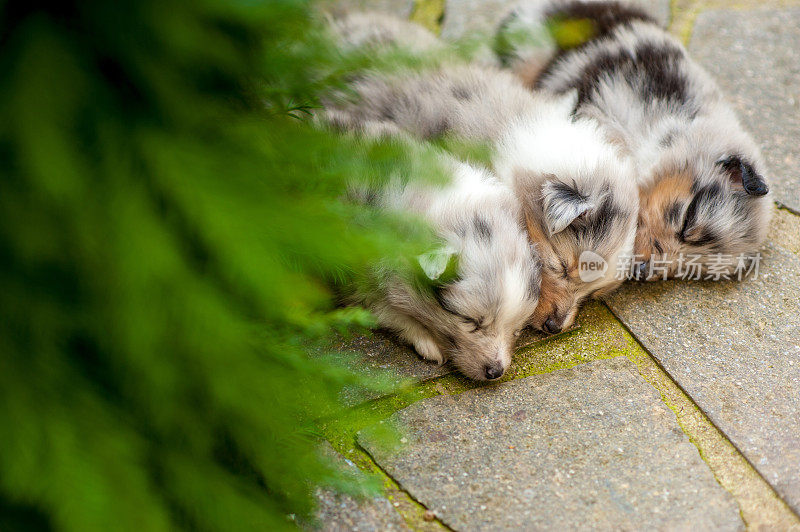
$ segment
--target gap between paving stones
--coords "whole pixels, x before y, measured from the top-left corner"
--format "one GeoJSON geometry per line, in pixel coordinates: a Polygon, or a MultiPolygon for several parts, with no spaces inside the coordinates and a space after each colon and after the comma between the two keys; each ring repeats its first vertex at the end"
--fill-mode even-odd
{"type": "MultiPolygon", "coordinates": [[[[673,0],[673,13],[685,9],[688,14],[683,22],[683,31],[677,30],[679,23],[674,18],[673,33],[679,34],[684,42],[688,46],[690,40],[696,32],[696,22],[700,14],[711,9],[720,9],[732,11],[746,12],[755,9],[761,10],[780,9],[800,5],[800,0],[769,0],[756,2],[752,0],[739,0],[732,2],[717,0],[673,0]]],[[[800,233],[799,220],[800,212],[776,198],[773,219],[768,240],[771,244],[784,249],[800,257],[800,245],[798,239],[800,233]]],[[[798,514],[783,501],[761,473],[755,466],[743,453],[739,452],[750,468],[769,488],[775,497],[783,503],[787,511],[791,513],[793,520],[790,525],[794,529],[800,529],[798,514]]],[[[725,438],[738,450],[730,439],[725,438]]],[[[720,433],[720,428],[711,422],[720,433]]]]}
{"type": "Polygon", "coordinates": [[[779,205],[774,211],[769,231],[769,235],[768,239],[785,250],[800,257],[800,214],[792,210],[779,205]]]}
{"type": "Polygon", "coordinates": [[[775,202],[776,207],[780,210],[786,211],[792,215],[797,216],[795,217],[800,217],[800,212],[787,205],[786,205],[779,201],[775,202]]]}
{"type": "Polygon", "coordinates": [[[452,397],[452,404],[444,398],[432,398],[395,414],[392,419],[402,422],[374,425],[358,434],[358,442],[415,496],[438,510],[449,525],[458,528],[479,528],[483,527],[524,528],[530,514],[531,526],[555,527],[588,524],[581,516],[595,515],[605,527],[636,527],[636,522],[656,526],[665,519],[679,527],[690,526],[683,509],[708,526],[741,529],[744,525],[733,497],[719,483],[676,422],[675,415],[627,357],[596,360],[565,369],[467,392],[452,397]],[[395,461],[391,448],[376,441],[377,430],[387,428],[408,426],[408,452],[402,451],[395,461]],[[443,439],[435,424],[441,422],[445,434],[452,430],[465,456],[452,455],[452,443],[443,439]],[[686,497],[691,492],[708,495],[709,513],[703,514],[704,498],[686,497]],[[669,498],[671,490],[664,480],[674,479],[677,498],[669,498]],[[541,467],[531,467],[533,455],[542,457],[541,467]],[[488,493],[479,488],[485,480],[492,488],[488,493]],[[530,458],[520,462],[517,448],[530,458]],[[483,431],[488,431],[486,446],[481,443],[483,431]],[[573,473],[586,480],[569,481],[573,473]],[[650,472],[648,464],[662,464],[650,472]],[[636,421],[626,427],[626,417],[636,421]],[[494,510],[482,514],[491,503],[494,510]]]}
{"type": "MultiPolygon", "coordinates": [[[[681,429],[695,446],[721,486],[731,493],[736,501],[744,522],[751,528],[763,526],[777,526],[783,529],[794,527],[800,528],[800,520],[738,450],[672,378],[619,318],[603,303],[604,310],[635,344],[634,348],[623,349],[621,353],[634,363],[640,376],[658,391],[664,403],[675,414],[681,429]]],[[[531,375],[549,373],[555,370],[578,365],[590,361],[586,360],[573,364],[567,363],[549,367],[543,371],[528,371],[515,377],[520,378],[531,375]]],[[[610,358],[607,354],[593,359],[610,358]]]]}
{"type": "MultiPolygon", "coordinates": [[[[385,470],[381,467],[372,455],[360,445],[356,444],[359,451],[364,454],[378,472],[382,476],[391,483],[395,490],[402,493],[408,500],[422,510],[422,512],[430,511],[423,503],[418,500],[385,470]]],[[[417,516],[420,521],[428,526],[421,528],[419,523],[415,521],[411,521],[398,510],[398,512],[406,521],[412,529],[419,530],[428,530],[432,529],[453,531],[453,529],[443,522],[437,516],[431,521],[425,521],[421,515],[417,516]]]]}
{"type": "MultiPolygon", "coordinates": [[[[344,416],[334,419],[323,425],[323,436],[339,454],[351,461],[361,470],[368,474],[377,476],[381,481],[383,494],[389,501],[394,509],[412,530],[431,532],[449,530],[437,519],[427,522],[423,517],[427,509],[402,488],[398,482],[384,471],[356,442],[354,434],[364,426],[364,416],[360,414],[367,410],[377,411],[377,414],[371,414],[368,419],[384,418],[420,400],[440,394],[441,385],[429,380],[418,384],[412,389],[399,394],[385,396],[368,401],[353,408],[344,416]]],[[[435,380],[447,382],[449,375],[445,375],[435,380]]]]}
{"type": "MultiPolygon", "coordinates": [[[[427,508],[417,500],[377,463],[368,452],[357,444],[355,435],[365,425],[359,412],[371,410],[370,419],[384,418],[420,400],[439,395],[446,396],[455,395],[482,386],[459,375],[451,373],[423,381],[400,393],[371,399],[356,406],[345,416],[338,419],[333,419],[323,426],[323,436],[341,455],[355,463],[362,471],[378,475],[382,480],[384,494],[411,529],[430,531],[447,529],[447,525],[437,519],[433,521],[425,521],[422,516],[427,508]]],[[[553,336],[519,347],[516,352],[519,356],[526,352],[541,351],[555,344],[565,337],[573,336],[581,331],[580,326],[553,336]]],[[[571,367],[590,360],[571,359],[569,363],[559,363],[532,371],[524,371],[510,378],[502,379],[506,381],[541,373],[547,373],[563,367],[571,367]]],[[[622,353],[617,350],[607,354],[602,358],[612,358],[622,353]]]]}
{"type": "MultiPolygon", "coordinates": [[[[759,528],[764,525],[784,529],[800,529],[800,519],[753,465],[711,420],[647,349],[639,341],[640,346],[657,366],[661,374],[668,378],[674,391],[683,399],[692,405],[692,412],[688,417],[702,416],[702,423],[695,428],[708,430],[708,434],[698,434],[686,425],[693,420],[686,419],[681,411],[675,411],[680,426],[700,452],[701,456],[709,465],[718,481],[733,495],[740,507],[743,519],[749,528],[759,528]],[[725,453],[732,459],[732,463],[724,464],[725,453]],[[768,516],[764,516],[764,503],[768,505],[768,516]],[[708,447],[713,447],[715,452],[706,452],[708,447]]],[[[743,11],[754,8],[781,8],[800,5],[800,0],[740,0],[732,2],[728,0],[672,0],[671,5],[671,17],[670,31],[688,46],[694,31],[695,23],[701,13],[710,9],[730,9],[743,11]]],[[[781,216],[782,212],[796,222],[800,213],[779,201],[775,201],[776,211],[770,233],[775,233],[777,223],[792,223],[781,216]]],[[[632,337],[638,339],[619,316],[614,315],[632,337]]],[[[668,406],[670,401],[664,396],[665,392],[657,387],[668,406]]],[[[799,245],[793,252],[800,255],[799,245]]],[[[782,231],[787,235],[785,226],[782,231]]]]}
{"type": "Polygon", "coordinates": [[[357,444],[344,452],[340,449],[335,449],[338,453],[355,464],[358,468],[366,474],[377,476],[380,480],[382,485],[380,493],[390,504],[392,508],[402,519],[410,529],[422,532],[439,532],[443,530],[452,530],[439,520],[438,517],[431,521],[424,520],[424,515],[429,509],[417,500],[380,466],[366,450],[357,444]]]}
{"type": "Polygon", "coordinates": [[[660,363],[645,347],[609,306],[605,305],[624,329],[638,344],[647,357],[648,363],[640,365],[638,360],[632,359],[640,375],[660,393],[663,402],[675,413],[679,425],[711,470],[718,483],[732,495],[739,506],[741,517],[748,529],[775,528],[786,530],[800,529],[800,519],[752,464],[693,400],[689,394],[674,380],[660,363]]]}

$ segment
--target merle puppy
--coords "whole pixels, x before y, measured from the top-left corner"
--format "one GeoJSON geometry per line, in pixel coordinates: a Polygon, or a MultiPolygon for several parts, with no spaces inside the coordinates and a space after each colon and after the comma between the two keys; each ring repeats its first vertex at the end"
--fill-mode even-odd
{"type": "Polygon", "coordinates": [[[422,282],[392,273],[381,275],[373,290],[359,292],[350,302],[364,305],[372,310],[381,326],[391,329],[426,359],[440,363],[450,360],[466,376],[476,380],[492,380],[501,377],[509,367],[516,338],[526,326],[537,305],[541,280],[541,266],[539,257],[520,224],[519,206],[510,189],[487,172],[443,156],[443,164],[453,181],[443,186],[414,183],[390,186],[373,196],[372,201],[385,211],[418,216],[428,223],[441,241],[441,248],[418,258],[422,282]]]}
{"type": "Polygon", "coordinates": [[[618,287],[628,270],[635,240],[638,198],[634,183],[632,163],[605,140],[594,121],[581,118],[570,120],[570,111],[574,107],[575,93],[569,93],[547,102],[511,121],[497,142],[494,166],[499,176],[513,187],[522,207],[530,239],[536,244],[543,261],[542,288],[539,305],[532,319],[533,325],[549,333],[557,332],[571,325],[581,305],[590,298],[602,297],[618,287]],[[598,271],[586,270],[596,260],[603,268],[598,271]]]}
{"type": "Polygon", "coordinates": [[[742,126],[710,76],[689,57],[683,46],[643,11],[622,2],[579,0],[524,1],[505,19],[498,34],[502,61],[516,72],[530,88],[562,93],[578,90],[573,115],[600,121],[608,139],[629,154],[636,163],[636,180],[640,194],[639,225],[635,244],[642,278],[677,274],[682,258],[694,257],[700,265],[707,265],[720,256],[755,255],[766,235],[771,209],[763,160],[755,143],[742,126]],[[662,266],[657,273],[647,262],[659,260],[662,266]]]}

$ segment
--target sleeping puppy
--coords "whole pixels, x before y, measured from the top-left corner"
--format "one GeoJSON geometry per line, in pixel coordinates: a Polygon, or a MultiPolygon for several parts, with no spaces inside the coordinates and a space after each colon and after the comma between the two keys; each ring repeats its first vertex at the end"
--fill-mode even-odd
{"type": "Polygon", "coordinates": [[[487,172],[447,158],[443,161],[453,181],[443,186],[412,184],[390,186],[376,195],[378,206],[387,211],[419,216],[429,224],[441,241],[441,249],[419,257],[421,282],[395,274],[383,275],[376,290],[357,294],[350,302],[366,305],[374,314],[380,325],[394,331],[426,359],[440,363],[450,360],[465,376],[477,380],[492,380],[501,377],[509,367],[516,338],[526,325],[538,302],[541,266],[537,252],[529,242],[521,224],[518,204],[508,188],[487,172]]]}
{"type": "Polygon", "coordinates": [[[498,141],[494,165],[499,176],[512,185],[522,205],[529,236],[536,245],[543,262],[542,285],[539,304],[533,318],[533,324],[546,332],[555,333],[571,325],[580,306],[590,297],[602,297],[618,287],[629,270],[636,232],[638,201],[631,162],[619,155],[616,149],[604,140],[595,122],[580,118],[570,121],[569,114],[574,105],[575,94],[567,94],[513,120],[498,141]]]}
{"type": "MultiPolygon", "coordinates": [[[[616,1],[548,0],[521,3],[503,23],[498,37],[503,53],[502,59],[532,88],[562,93],[578,90],[573,115],[598,120],[608,139],[629,154],[636,164],[636,181],[640,194],[639,227],[636,239],[637,278],[649,278],[681,276],[681,267],[689,258],[704,269],[721,257],[754,257],[764,239],[772,209],[762,159],[756,144],[745,131],[710,76],[688,57],[684,47],[654,22],[644,11],[616,1]],[[540,40],[539,46],[524,43],[526,33],[540,40]],[[566,28],[572,32],[572,43],[564,38],[566,28]],[[583,32],[582,39],[575,40],[575,32],[583,32]],[[541,34],[549,36],[541,45],[541,34]]],[[[732,270],[735,260],[728,262],[732,270]]]]}
{"type": "MultiPolygon", "coordinates": [[[[522,215],[511,190],[486,171],[458,162],[443,154],[442,163],[451,179],[448,185],[396,184],[381,191],[355,194],[387,211],[418,216],[428,223],[442,242],[439,249],[418,258],[419,270],[414,278],[384,272],[370,290],[359,290],[349,302],[364,305],[373,311],[380,325],[392,330],[426,359],[440,363],[450,360],[465,376],[477,380],[493,380],[501,377],[509,367],[516,338],[525,327],[537,306],[541,280],[541,263],[521,224],[522,215]]],[[[442,47],[441,41],[419,26],[386,15],[357,13],[332,21],[334,33],[344,48],[402,46],[412,52],[427,52],[442,47]]],[[[405,143],[407,135],[402,129],[382,120],[375,121],[334,111],[333,102],[344,97],[340,95],[328,101],[328,109],[319,117],[328,124],[337,124],[340,129],[357,130],[369,137],[389,135],[405,143]]]]}
{"type": "Polygon", "coordinates": [[[577,93],[560,96],[531,94],[511,73],[485,66],[447,64],[431,70],[390,74],[367,74],[354,81],[349,95],[337,95],[326,100],[323,118],[335,127],[374,135],[408,133],[417,138],[431,140],[451,136],[494,145],[494,165],[500,178],[513,188],[522,204],[523,221],[542,258],[544,266],[539,306],[532,318],[532,326],[548,333],[557,333],[571,325],[580,306],[589,297],[603,295],[617,287],[624,275],[616,275],[629,263],[633,250],[638,201],[631,165],[602,135],[594,122],[586,119],[573,120],[571,114],[577,93]],[[600,276],[580,272],[591,260],[604,266],[600,276]]]}
{"type": "Polygon", "coordinates": [[[606,141],[593,121],[583,119],[571,120],[570,112],[574,105],[575,95],[534,99],[523,91],[527,104],[524,111],[512,113],[513,93],[505,91],[506,77],[499,75],[497,83],[483,71],[467,67],[437,71],[428,91],[418,90],[417,82],[429,83],[424,77],[394,78],[385,85],[360,81],[360,93],[371,95],[350,110],[341,107],[335,110],[331,119],[335,125],[375,134],[396,134],[405,130],[421,138],[431,139],[446,134],[453,134],[474,140],[496,139],[493,165],[499,178],[512,187],[521,206],[521,219],[543,262],[542,283],[539,304],[531,318],[531,325],[553,335],[571,326],[581,305],[590,297],[601,297],[618,287],[628,272],[635,239],[638,201],[631,162],[606,141]],[[470,97],[449,101],[446,96],[454,85],[470,97]],[[584,270],[597,261],[602,267],[601,275],[592,275],[584,270]],[[448,116],[447,125],[430,134],[443,116],[448,116]],[[434,88],[443,98],[433,96],[434,88]],[[499,90],[487,92],[488,86],[499,90]]]}

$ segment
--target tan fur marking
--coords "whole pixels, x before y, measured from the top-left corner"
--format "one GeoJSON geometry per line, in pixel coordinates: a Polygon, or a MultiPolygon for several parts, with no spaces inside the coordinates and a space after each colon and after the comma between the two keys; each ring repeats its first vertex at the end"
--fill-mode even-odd
{"type": "Polygon", "coordinates": [[[680,244],[673,228],[669,227],[664,217],[673,202],[687,203],[691,198],[693,180],[691,175],[685,172],[680,172],[655,179],[655,184],[646,190],[642,190],[640,201],[639,224],[636,237],[635,250],[638,259],[646,261],[658,253],[653,242],[658,241],[661,247],[663,254],[668,255],[679,252],[680,244]]]}
{"type": "Polygon", "coordinates": [[[538,329],[542,330],[547,319],[552,317],[563,321],[562,327],[565,328],[571,325],[577,310],[573,311],[574,298],[569,286],[569,280],[564,278],[559,274],[554,273],[547,265],[560,264],[559,258],[554,251],[548,239],[538,225],[531,218],[529,214],[525,213],[525,223],[531,241],[535,244],[544,265],[541,273],[542,279],[538,304],[530,322],[538,329]]]}

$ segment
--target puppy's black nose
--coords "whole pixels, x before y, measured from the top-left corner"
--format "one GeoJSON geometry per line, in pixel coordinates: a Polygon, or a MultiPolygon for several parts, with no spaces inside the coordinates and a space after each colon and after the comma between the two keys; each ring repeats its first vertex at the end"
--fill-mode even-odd
{"type": "Polygon", "coordinates": [[[635,266],[634,271],[634,275],[636,280],[647,280],[650,268],[649,261],[647,262],[643,262],[635,266]]]}
{"type": "Polygon", "coordinates": [[[545,322],[543,327],[546,332],[550,334],[555,334],[561,332],[561,324],[552,317],[549,317],[545,322]]]}
{"type": "Polygon", "coordinates": [[[501,365],[497,364],[493,365],[487,365],[484,369],[486,378],[489,380],[493,380],[499,378],[504,374],[504,370],[501,365]]]}

